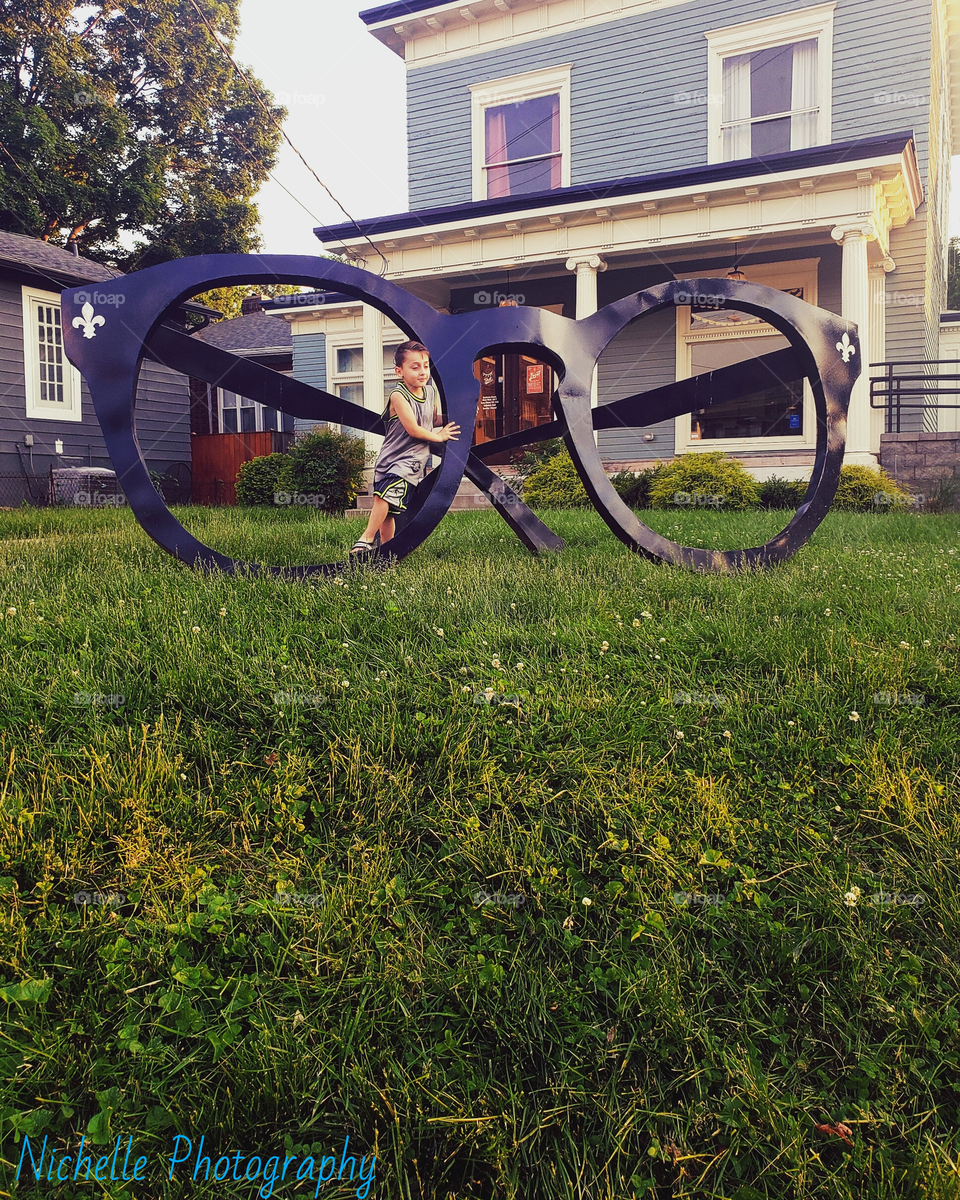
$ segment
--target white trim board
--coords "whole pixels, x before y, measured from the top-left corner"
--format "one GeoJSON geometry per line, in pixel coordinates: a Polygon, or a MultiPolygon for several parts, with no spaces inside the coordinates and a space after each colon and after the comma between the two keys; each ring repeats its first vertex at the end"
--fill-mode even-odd
{"type": "Polygon", "coordinates": [[[55,420],[71,422],[82,422],[81,373],[69,362],[63,350],[63,372],[64,404],[42,404],[39,398],[40,381],[39,376],[38,346],[30,339],[34,326],[34,304],[38,303],[54,307],[61,312],[61,323],[63,319],[60,294],[23,285],[21,289],[23,321],[22,339],[25,393],[25,416],[29,419],[55,420]]]}

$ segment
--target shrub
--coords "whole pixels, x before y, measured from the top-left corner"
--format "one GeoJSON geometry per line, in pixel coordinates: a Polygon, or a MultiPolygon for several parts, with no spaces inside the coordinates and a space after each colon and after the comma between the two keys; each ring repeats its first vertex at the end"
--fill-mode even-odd
{"type": "Polygon", "coordinates": [[[832,506],[832,511],[845,511],[862,512],[873,511],[886,512],[910,507],[912,497],[880,469],[859,465],[846,465],[841,468],[840,482],[832,506]]]}
{"type": "Polygon", "coordinates": [[[367,461],[367,453],[363,439],[326,429],[316,429],[298,438],[286,456],[287,466],[281,477],[285,491],[317,495],[325,498],[317,506],[321,511],[339,515],[352,504],[364,486],[363,472],[367,461]]]}
{"type": "Polygon", "coordinates": [[[236,484],[237,503],[245,506],[273,504],[275,494],[282,489],[281,476],[287,466],[287,456],[279,453],[274,453],[269,455],[256,458],[242,464],[239,471],[236,484]]]}
{"type": "Polygon", "coordinates": [[[640,509],[650,507],[650,493],[654,480],[658,477],[660,466],[635,473],[625,470],[611,476],[610,481],[621,498],[629,508],[640,509]]]}
{"type": "Polygon", "coordinates": [[[523,497],[531,506],[539,508],[574,508],[588,506],[590,502],[573,462],[566,449],[549,458],[524,484],[523,497]]]}
{"type": "Polygon", "coordinates": [[[759,502],[761,507],[768,510],[797,509],[802,502],[808,486],[808,481],[802,480],[788,480],[773,476],[760,484],[760,491],[759,502]]]}
{"type": "Polygon", "coordinates": [[[739,462],[729,458],[722,451],[709,452],[688,452],[661,466],[650,488],[650,501],[653,508],[672,508],[678,505],[700,506],[705,505],[731,510],[741,510],[754,506],[759,498],[760,486],[739,462]]]}
{"type": "Polygon", "coordinates": [[[562,438],[554,438],[534,445],[534,447],[517,456],[513,465],[521,481],[525,481],[530,478],[538,471],[552,458],[565,451],[565,445],[562,438]]]}

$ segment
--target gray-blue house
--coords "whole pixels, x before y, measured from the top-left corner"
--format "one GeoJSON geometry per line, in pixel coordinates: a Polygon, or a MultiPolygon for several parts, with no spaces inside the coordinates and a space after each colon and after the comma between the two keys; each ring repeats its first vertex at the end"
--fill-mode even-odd
{"type": "MultiPolygon", "coordinates": [[[[944,298],[949,156],[960,132],[956,18],[940,0],[845,0],[809,5],[772,0],[399,0],[360,14],[371,33],[407,63],[409,211],[315,231],[325,247],[376,267],[371,241],[387,260],[387,276],[445,311],[466,311],[511,297],[578,317],[670,274],[680,277],[743,276],[792,293],[858,322],[866,364],[891,359],[935,359],[944,298]]],[[[610,430],[600,434],[600,450],[609,465],[638,464],[688,451],[726,450],[759,476],[803,477],[813,462],[815,430],[809,385],[788,379],[779,387],[642,431],[610,430]]],[[[776,349],[782,337],[757,318],[693,305],[648,317],[625,330],[602,356],[595,391],[598,404],[776,349]]],[[[289,310],[296,372],[378,408],[389,376],[389,347],[402,336],[369,307],[344,303],[289,310]]],[[[500,432],[521,416],[539,423],[550,396],[536,362],[478,362],[478,395],[489,378],[485,425],[500,432]]],[[[869,370],[864,370],[851,402],[846,461],[876,464],[886,415],[869,407],[869,370]]],[[[935,431],[936,412],[914,413],[914,422],[935,431]]]]}
{"type": "MultiPolygon", "coordinates": [[[[112,467],[86,385],[62,352],[60,294],[64,288],[90,284],[92,298],[118,272],[29,236],[0,231],[0,504],[13,507],[25,501],[46,499],[50,467],[112,467]]],[[[154,471],[188,477],[191,458],[188,380],[183,375],[145,360],[141,373],[138,394],[137,434],[147,463],[154,471]]]]}

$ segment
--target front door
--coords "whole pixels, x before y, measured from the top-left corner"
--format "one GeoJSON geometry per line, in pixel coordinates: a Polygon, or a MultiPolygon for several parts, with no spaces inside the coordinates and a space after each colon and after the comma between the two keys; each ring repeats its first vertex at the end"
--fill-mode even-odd
{"type": "MultiPolygon", "coordinates": [[[[475,439],[476,445],[550,422],[553,418],[551,403],[553,388],[553,375],[550,367],[527,355],[509,354],[480,358],[474,365],[474,372],[480,384],[475,439]]],[[[490,465],[505,465],[519,457],[526,449],[522,447],[484,460],[490,465]]]]}

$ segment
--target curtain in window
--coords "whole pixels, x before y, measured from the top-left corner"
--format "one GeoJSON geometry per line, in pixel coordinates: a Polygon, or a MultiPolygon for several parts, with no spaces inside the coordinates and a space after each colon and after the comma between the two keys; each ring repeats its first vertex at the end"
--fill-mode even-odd
{"type": "MultiPolygon", "coordinates": [[[[506,111],[503,107],[487,108],[485,115],[486,127],[486,164],[505,163],[507,157],[506,111]]],[[[487,176],[487,198],[501,198],[510,195],[509,167],[505,165],[500,167],[492,167],[485,172],[487,176]]]]}
{"type": "MultiPolygon", "coordinates": [[[[551,132],[551,149],[556,152],[561,150],[560,135],[560,110],[559,95],[550,98],[553,106],[551,132]]],[[[562,187],[562,160],[559,155],[551,160],[551,174],[550,185],[551,189],[562,187]]]]}
{"type": "Polygon", "coordinates": [[[806,148],[816,144],[818,139],[818,112],[797,113],[798,109],[815,108],[818,102],[817,98],[818,48],[816,38],[794,44],[791,107],[796,115],[792,116],[790,149],[794,150],[806,148]]]}
{"type": "Polygon", "coordinates": [[[751,156],[751,133],[749,121],[751,114],[751,55],[739,55],[725,58],[723,62],[723,84],[722,112],[723,134],[722,159],[726,161],[747,158],[751,156]]]}

